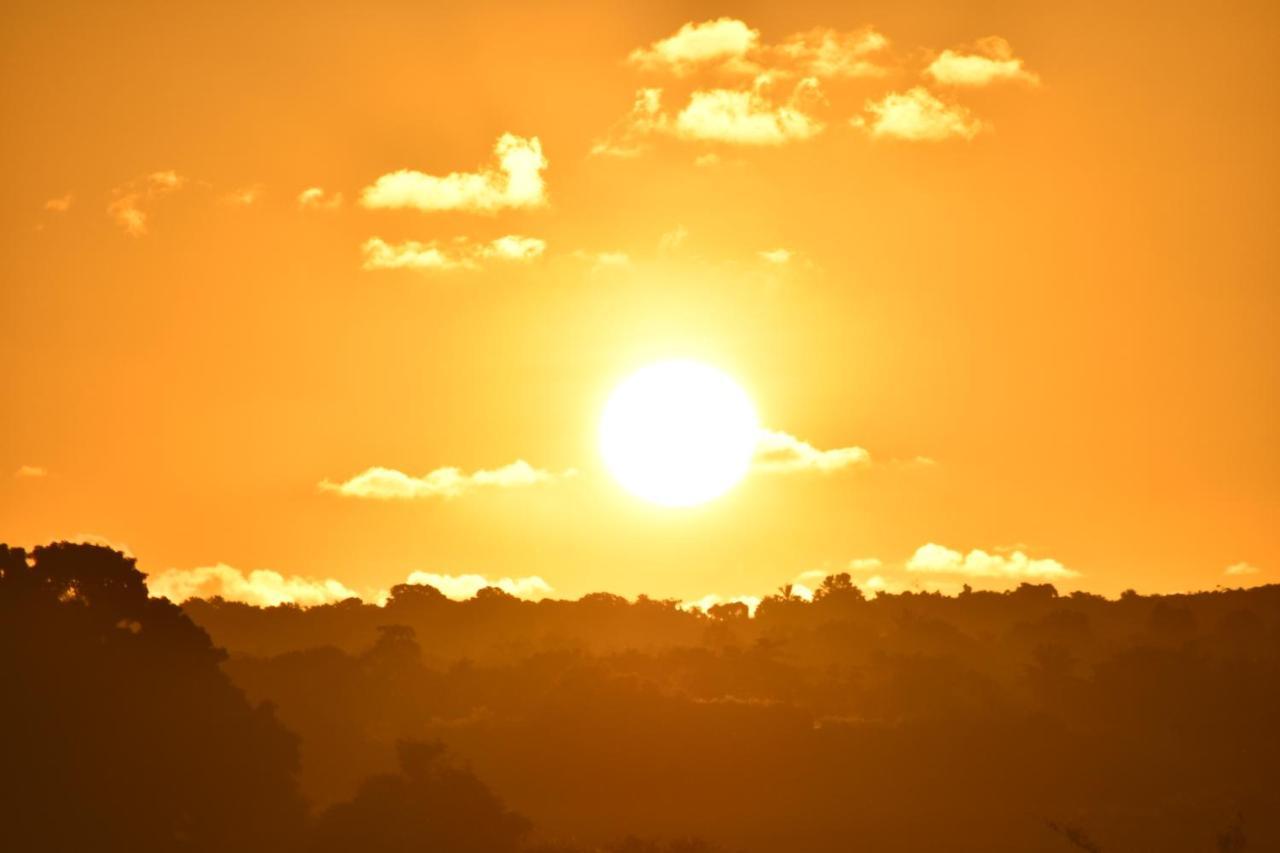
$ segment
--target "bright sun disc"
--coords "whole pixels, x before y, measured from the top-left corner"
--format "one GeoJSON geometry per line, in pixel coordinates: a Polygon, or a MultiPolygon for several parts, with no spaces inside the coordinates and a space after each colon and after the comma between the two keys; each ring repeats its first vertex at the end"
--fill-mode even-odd
{"type": "Polygon", "coordinates": [[[601,453],[610,472],[629,493],[664,506],[683,507],[701,504],[725,493],[743,478],[751,465],[760,431],[755,407],[746,393],[725,373],[708,365],[688,360],[673,360],[653,364],[637,371],[614,390],[604,409],[600,425],[601,453]]]}

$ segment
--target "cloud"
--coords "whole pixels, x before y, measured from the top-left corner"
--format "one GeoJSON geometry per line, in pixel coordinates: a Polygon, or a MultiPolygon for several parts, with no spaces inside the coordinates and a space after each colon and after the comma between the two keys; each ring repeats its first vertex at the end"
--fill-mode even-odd
{"type": "Polygon", "coordinates": [[[662,234],[659,239],[658,246],[659,251],[663,253],[669,253],[677,250],[685,241],[690,233],[684,225],[677,225],[675,228],[662,234]]]}
{"type": "Polygon", "coordinates": [[[321,187],[311,187],[302,191],[297,198],[297,203],[300,208],[314,210],[324,210],[328,211],[335,210],[341,206],[344,195],[340,192],[329,194],[321,187]]]}
{"type": "Polygon", "coordinates": [[[361,203],[364,207],[376,209],[412,208],[424,211],[465,211],[479,213],[493,213],[501,209],[535,207],[547,203],[542,173],[547,166],[538,137],[526,138],[506,133],[495,144],[496,165],[476,172],[455,172],[442,177],[409,170],[402,170],[381,176],[362,192],[361,203]]]}
{"type": "Polygon", "coordinates": [[[68,192],[62,196],[49,199],[44,203],[44,210],[57,213],[63,213],[69,210],[73,203],[74,197],[72,193],[68,192]]]}
{"type": "Polygon", "coordinates": [[[871,135],[878,138],[895,138],[914,141],[939,141],[955,137],[971,139],[984,129],[984,124],[963,106],[943,102],[923,87],[917,86],[904,93],[891,93],[878,101],[867,101],[866,109],[874,118],[869,122],[863,117],[853,118],[852,123],[859,127],[868,127],[871,135]]]}
{"type": "Polygon", "coordinates": [[[180,189],[187,183],[187,179],[172,170],[155,172],[116,188],[113,192],[113,199],[107,207],[108,214],[126,233],[135,237],[145,235],[149,230],[148,212],[144,208],[156,199],[180,189]]]}
{"type": "Polygon", "coordinates": [[[1223,574],[1229,576],[1243,576],[1259,574],[1262,570],[1246,562],[1239,562],[1229,566],[1224,570],[1223,574]]]}
{"type": "Polygon", "coordinates": [[[850,561],[848,568],[852,571],[872,571],[881,568],[883,564],[881,560],[877,558],[859,558],[850,561]]]}
{"type": "Polygon", "coordinates": [[[833,472],[855,466],[870,464],[870,454],[864,448],[850,447],[821,450],[808,443],[784,432],[762,430],[756,453],[755,466],[757,470],[786,473],[804,471],[833,472]]]}
{"type": "Polygon", "coordinates": [[[778,265],[783,265],[790,261],[793,256],[793,251],[783,248],[776,248],[776,249],[760,251],[758,254],[762,259],[771,264],[778,265]]]}
{"type": "Polygon", "coordinates": [[[619,251],[607,251],[591,252],[579,249],[572,252],[571,256],[577,259],[591,262],[591,272],[596,273],[608,270],[620,270],[631,266],[631,258],[627,253],[619,251]]]}
{"type": "Polygon", "coordinates": [[[421,477],[414,477],[394,469],[372,467],[342,483],[336,484],[327,480],[320,483],[320,489],[349,497],[384,500],[404,500],[422,498],[453,498],[478,488],[510,488],[536,485],[574,476],[576,472],[571,469],[559,474],[535,468],[521,459],[500,468],[466,473],[455,467],[445,467],[436,469],[421,477]]]}
{"type": "Polygon", "coordinates": [[[805,111],[807,107],[822,99],[816,78],[808,77],[798,81],[786,103],[775,102],[767,93],[774,81],[774,76],[766,74],[758,76],[749,90],[717,89],[693,91],[687,106],[676,116],[671,131],[681,139],[758,146],[780,145],[785,142],[806,140],[820,133],[824,127],[822,122],[805,111]]]}
{"type": "Polygon", "coordinates": [[[91,533],[78,533],[66,540],[73,543],[95,545],[105,547],[119,552],[126,556],[131,558],[135,556],[129,546],[100,535],[91,533]]]}
{"type": "Polygon", "coordinates": [[[221,198],[223,203],[235,206],[249,206],[254,204],[261,199],[263,192],[263,187],[260,185],[252,185],[233,190],[225,194],[221,198]]]}
{"type": "Polygon", "coordinates": [[[941,52],[925,70],[925,74],[941,84],[953,86],[979,87],[998,82],[1018,82],[1037,87],[1040,83],[1039,75],[1025,69],[1023,60],[1013,56],[1011,47],[1006,40],[997,36],[991,36],[977,41],[971,53],[948,49],[941,52]]]}
{"type": "Polygon", "coordinates": [[[615,124],[604,138],[594,143],[590,151],[591,155],[600,155],[624,158],[636,157],[645,150],[647,139],[656,134],[669,132],[671,120],[662,110],[662,89],[650,87],[637,90],[630,112],[615,124]]]}
{"type": "Polygon", "coordinates": [[[801,73],[821,78],[854,78],[883,76],[888,70],[872,58],[886,49],[890,43],[887,38],[869,25],[847,32],[841,32],[828,28],[819,28],[792,35],[771,50],[785,62],[798,69],[801,73]]]}
{"type": "Polygon", "coordinates": [[[453,575],[414,571],[408,577],[406,583],[413,585],[422,585],[434,587],[448,598],[462,600],[473,598],[479,590],[490,587],[499,589],[515,597],[533,600],[537,600],[548,596],[554,589],[539,576],[530,576],[515,578],[504,577],[496,580],[490,580],[478,574],[453,575]]]}
{"type": "Polygon", "coordinates": [[[978,578],[993,578],[1027,580],[1052,580],[1079,577],[1079,572],[1069,569],[1054,559],[1030,559],[1020,550],[1005,554],[991,554],[981,550],[971,550],[967,555],[940,545],[930,543],[920,547],[908,560],[905,567],[910,572],[941,574],[957,574],[978,578]]]}
{"type": "Polygon", "coordinates": [[[463,238],[448,243],[408,241],[398,244],[390,244],[380,238],[372,237],[361,246],[364,257],[363,268],[367,270],[406,269],[425,271],[480,270],[483,261],[492,259],[505,261],[526,262],[537,259],[545,252],[546,244],[540,239],[515,235],[507,235],[485,243],[473,243],[463,238]]]}
{"type": "Polygon", "coordinates": [[[305,607],[327,604],[361,596],[335,579],[318,579],[296,576],[285,576],[270,570],[254,570],[247,573],[225,564],[189,569],[173,569],[149,575],[146,581],[151,595],[180,603],[192,598],[211,598],[216,596],[257,606],[274,606],[284,604],[294,604],[305,607]]]}
{"type": "Polygon", "coordinates": [[[685,611],[699,610],[705,613],[718,604],[741,603],[747,606],[749,615],[754,616],[757,609],[762,600],[759,596],[747,595],[724,597],[713,594],[709,594],[697,599],[683,602],[679,607],[685,611]]]}
{"type": "MultiPolygon", "coordinates": [[[[151,595],[180,603],[193,598],[207,599],[217,597],[261,607],[291,604],[303,607],[326,605],[354,598],[378,605],[385,604],[390,592],[383,589],[369,589],[361,593],[334,579],[284,575],[273,570],[255,570],[248,572],[220,563],[216,565],[189,569],[172,569],[149,575],[146,580],[151,595]]],[[[461,600],[471,598],[481,589],[494,586],[518,598],[535,599],[546,597],[554,589],[540,577],[535,576],[490,580],[478,574],[454,575],[413,571],[406,580],[407,584],[433,586],[449,598],[461,600]]]]}
{"type": "Polygon", "coordinates": [[[48,476],[48,471],[44,467],[32,465],[22,465],[14,472],[14,477],[19,479],[42,478],[48,476]]]}
{"type": "Polygon", "coordinates": [[[690,22],[683,25],[675,34],[655,42],[646,48],[638,48],[629,55],[628,62],[642,69],[650,71],[669,71],[679,75],[684,75],[699,67],[714,63],[732,63],[745,57],[759,42],[759,32],[738,19],[724,17],[699,23],[690,22]]]}

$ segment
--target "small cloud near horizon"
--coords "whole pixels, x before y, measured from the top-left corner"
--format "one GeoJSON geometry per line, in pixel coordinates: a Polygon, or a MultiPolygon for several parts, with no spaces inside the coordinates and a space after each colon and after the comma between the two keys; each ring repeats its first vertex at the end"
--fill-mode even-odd
{"type": "Polygon", "coordinates": [[[320,490],[336,493],[346,497],[381,500],[403,500],[429,498],[451,499],[476,489],[487,488],[509,488],[539,485],[576,476],[577,472],[571,469],[558,473],[536,468],[523,460],[517,460],[500,468],[466,473],[455,467],[438,468],[420,477],[415,477],[394,469],[373,467],[341,483],[324,480],[319,485],[320,490]]]}

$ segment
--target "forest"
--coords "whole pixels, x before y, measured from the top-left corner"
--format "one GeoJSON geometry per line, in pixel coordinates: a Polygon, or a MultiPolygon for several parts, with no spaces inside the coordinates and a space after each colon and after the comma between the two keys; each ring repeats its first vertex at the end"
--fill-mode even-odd
{"type": "Polygon", "coordinates": [[[351,600],[317,607],[257,607],[221,599],[172,602],[150,596],[135,559],[99,545],[56,543],[31,549],[0,546],[0,828],[11,850],[246,851],[451,851],[461,853],[825,853],[837,851],[1234,851],[1280,849],[1280,585],[1158,596],[1126,592],[1116,600],[1032,583],[1004,592],[864,594],[845,573],[828,576],[810,602],[781,587],[751,612],[741,603],[691,611],[674,601],[596,593],[574,600],[524,601],[490,587],[460,602],[427,585],[397,585],[383,606],[351,600]]]}

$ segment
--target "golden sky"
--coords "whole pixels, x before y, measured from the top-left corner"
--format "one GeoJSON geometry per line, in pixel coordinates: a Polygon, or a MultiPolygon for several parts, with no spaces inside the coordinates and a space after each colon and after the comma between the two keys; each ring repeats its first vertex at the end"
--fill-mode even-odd
{"type": "Polygon", "coordinates": [[[843,569],[871,588],[1006,587],[1028,578],[1113,594],[1264,582],[1280,571],[1280,356],[1277,269],[1277,8],[1274,4],[822,3],[383,4],[8,3],[1,15],[4,200],[0,207],[0,395],[0,540],[23,544],[86,536],[126,545],[176,590],[207,582],[260,601],[376,592],[411,576],[509,578],[519,594],[753,595],[843,569]],[[690,510],[651,506],[627,494],[602,470],[595,431],[608,392],[636,367],[673,356],[700,359],[730,373],[754,398],[774,454],[727,496],[690,510]]]}

